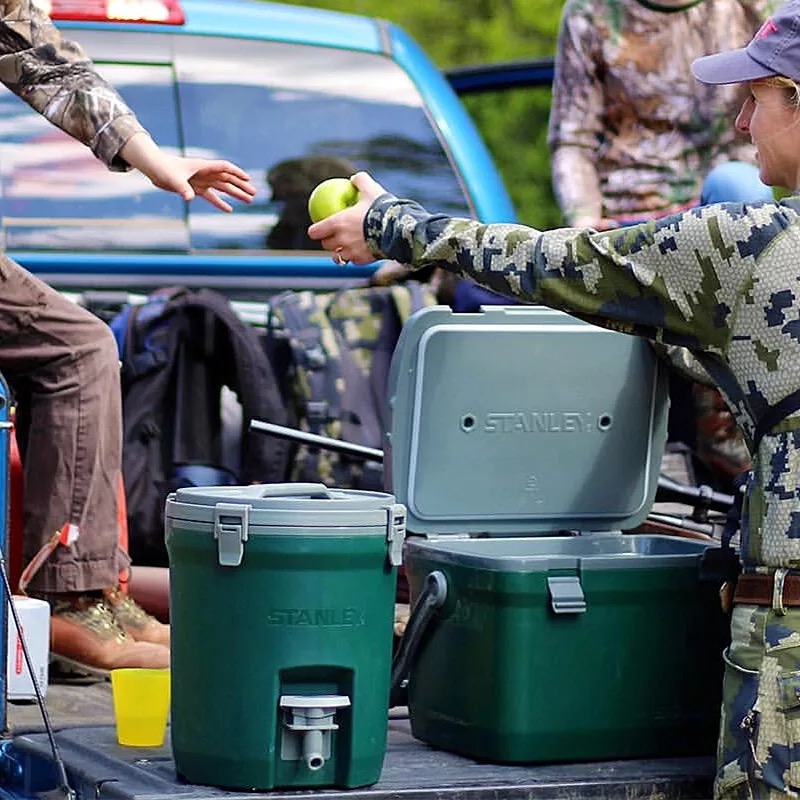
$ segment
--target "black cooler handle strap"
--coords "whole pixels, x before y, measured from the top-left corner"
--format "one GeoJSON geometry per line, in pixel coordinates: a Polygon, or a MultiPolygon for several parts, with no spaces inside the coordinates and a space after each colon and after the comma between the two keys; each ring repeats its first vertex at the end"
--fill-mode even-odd
{"type": "Polygon", "coordinates": [[[392,661],[389,708],[406,705],[406,683],[420,643],[430,623],[447,598],[447,579],[441,571],[434,571],[426,576],[424,588],[414,604],[404,633],[392,661]]]}

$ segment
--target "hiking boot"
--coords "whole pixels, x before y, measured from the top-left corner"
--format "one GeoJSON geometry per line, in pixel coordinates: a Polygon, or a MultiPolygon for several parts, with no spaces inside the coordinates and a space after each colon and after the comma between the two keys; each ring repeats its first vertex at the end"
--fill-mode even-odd
{"type": "Polygon", "coordinates": [[[148,613],[129,595],[116,588],[104,590],[105,602],[110,608],[116,620],[130,638],[138,642],[148,642],[170,648],[170,626],[162,623],[148,613]]]}
{"type": "Polygon", "coordinates": [[[111,670],[124,667],[168,668],[170,664],[170,650],[164,646],[142,641],[136,641],[127,634],[115,617],[109,605],[100,597],[86,595],[54,600],[52,605],[51,622],[51,658],[56,668],[56,673],[65,679],[75,679],[79,680],[108,678],[111,670]]]}

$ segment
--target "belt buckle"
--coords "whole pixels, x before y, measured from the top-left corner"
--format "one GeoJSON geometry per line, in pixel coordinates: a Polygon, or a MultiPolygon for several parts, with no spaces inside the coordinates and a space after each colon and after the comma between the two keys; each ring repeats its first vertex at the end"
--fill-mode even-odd
{"type": "Polygon", "coordinates": [[[720,605],[723,613],[727,614],[731,612],[733,605],[736,582],[734,581],[725,581],[720,585],[719,594],[720,605]]]}
{"type": "Polygon", "coordinates": [[[786,615],[786,610],[783,600],[783,594],[786,577],[790,571],[786,568],[777,568],[774,573],[772,584],[772,609],[779,615],[786,615]]]}

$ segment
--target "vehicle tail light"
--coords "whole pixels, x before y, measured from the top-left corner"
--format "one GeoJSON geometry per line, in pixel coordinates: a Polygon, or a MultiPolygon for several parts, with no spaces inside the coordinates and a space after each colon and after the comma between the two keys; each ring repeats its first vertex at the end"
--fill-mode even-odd
{"type": "Polygon", "coordinates": [[[44,0],[44,5],[53,20],[104,21],[119,21],[153,23],[179,25],[185,23],[185,16],[179,0],[44,0]]]}

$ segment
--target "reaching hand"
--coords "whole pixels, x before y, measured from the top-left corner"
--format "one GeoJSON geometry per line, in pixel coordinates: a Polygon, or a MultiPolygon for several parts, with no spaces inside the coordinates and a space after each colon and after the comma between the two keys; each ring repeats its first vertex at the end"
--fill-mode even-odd
{"type": "Polygon", "coordinates": [[[341,265],[351,262],[355,264],[368,264],[374,261],[376,256],[369,248],[364,239],[364,218],[374,200],[387,191],[366,172],[359,172],[352,176],[351,181],[359,191],[359,201],[353,206],[310,226],[307,232],[310,238],[321,241],[324,248],[335,253],[335,262],[341,265]]]}
{"type": "Polygon", "coordinates": [[[230,212],[233,208],[218,194],[221,192],[244,202],[250,202],[257,191],[246,172],[229,161],[192,158],[168,157],[173,159],[173,165],[164,164],[165,168],[149,176],[154,185],[165,190],[176,192],[188,201],[198,195],[222,211],[230,212]]]}
{"type": "Polygon", "coordinates": [[[156,187],[179,194],[187,202],[197,196],[202,197],[222,211],[230,212],[232,208],[219,194],[220,192],[249,203],[257,191],[246,172],[231,162],[221,159],[211,160],[202,158],[182,157],[168,154],[156,145],[148,134],[141,132],[131,137],[119,152],[122,158],[149,178],[156,187]]]}

